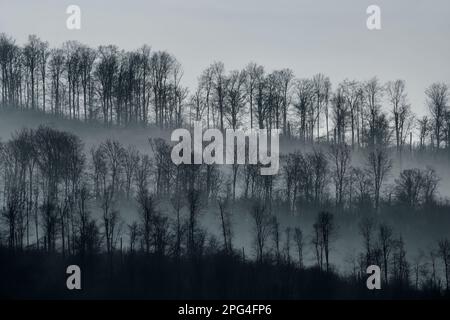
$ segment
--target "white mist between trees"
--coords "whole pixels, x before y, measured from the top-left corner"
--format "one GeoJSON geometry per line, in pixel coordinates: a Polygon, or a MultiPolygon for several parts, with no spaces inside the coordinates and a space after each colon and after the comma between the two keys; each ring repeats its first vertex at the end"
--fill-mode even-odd
{"type": "Polygon", "coordinates": [[[246,160],[250,164],[261,164],[260,175],[273,175],[278,173],[279,167],[279,129],[274,129],[270,130],[262,129],[240,130],[226,129],[226,134],[225,145],[222,131],[214,128],[203,131],[203,127],[201,121],[194,121],[193,138],[190,131],[182,128],[174,130],[171,136],[171,141],[179,141],[173,148],[171,154],[171,158],[175,165],[184,164],[246,164],[246,160]],[[203,142],[210,142],[203,148],[203,142]],[[269,144],[269,135],[270,137],[270,147],[269,144]],[[225,154],[225,163],[224,160],[224,152],[225,154]]]}

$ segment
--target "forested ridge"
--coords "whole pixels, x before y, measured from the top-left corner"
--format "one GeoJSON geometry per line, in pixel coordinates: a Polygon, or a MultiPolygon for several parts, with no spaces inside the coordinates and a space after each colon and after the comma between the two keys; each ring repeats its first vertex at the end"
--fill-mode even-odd
{"type": "Polygon", "coordinates": [[[197,88],[189,90],[181,85],[182,67],[170,53],[152,50],[147,46],[132,52],[125,52],[114,46],[100,46],[97,50],[70,40],[60,48],[50,49],[49,44],[32,35],[23,47],[3,33],[0,37],[0,84],[2,117],[11,109],[39,112],[84,123],[88,126],[125,127],[158,127],[164,130],[191,126],[192,121],[202,120],[206,127],[280,129],[285,144],[300,146],[297,150],[282,150],[279,175],[261,176],[259,165],[174,165],[171,159],[171,144],[164,139],[149,137],[147,147],[142,150],[129,143],[108,139],[88,148],[76,134],[46,125],[18,130],[10,137],[2,137],[0,145],[0,269],[5,277],[0,295],[7,297],[31,296],[58,297],[72,297],[65,289],[65,266],[70,262],[78,262],[87,273],[85,297],[116,297],[185,298],[195,297],[326,298],[448,297],[450,271],[449,200],[440,194],[443,182],[431,163],[449,164],[450,121],[448,85],[437,82],[424,89],[430,115],[417,119],[408,101],[405,80],[396,80],[383,84],[375,77],[365,81],[345,80],[333,89],[329,78],[320,73],[310,79],[297,79],[289,68],[266,73],[262,66],[252,63],[242,70],[226,72],[223,63],[215,62],[201,73],[197,88]],[[343,252],[334,244],[348,229],[349,221],[356,225],[360,250],[350,257],[351,268],[343,272],[334,266],[333,259],[343,252]],[[408,256],[408,244],[398,230],[403,223],[420,234],[424,221],[437,231],[433,245],[408,256]],[[373,264],[381,266],[384,291],[372,293],[365,288],[366,267],[373,264]],[[252,248],[244,246],[239,239],[244,234],[251,234],[252,248]],[[401,163],[412,159],[416,167],[402,168],[401,163]],[[138,214],[131,220],[125,204],[138,214]],[[304,218],[311,220],[311,226],[301,225],[304,218]]]}

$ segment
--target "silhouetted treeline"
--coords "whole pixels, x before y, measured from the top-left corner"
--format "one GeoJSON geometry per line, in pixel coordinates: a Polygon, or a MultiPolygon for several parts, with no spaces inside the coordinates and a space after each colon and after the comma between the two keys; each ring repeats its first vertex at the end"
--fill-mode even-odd
{"type": "Polygon", "coordinates": [[[390,142],[400,151],[414,145],[423,150],[427,145],[435,149],[449,148],[450,138],[450,114],[448,109],[449,87],[444,83],[432,83],[425,91],[429,116],[418,119],[414,114],[408,101],[405,80],[395,80],[383,84],[375,77],[365,81],[345,80],[333,88],[330,79],[321,73],[309,78],[296,78],[292,70],[285,69],[266,72],[264,67],[251,62],[242,70],[226,71],[223,63],[215,62],[200,73],[197,87],[189,89],[181,85],[182,67],[173,55],[163,51],[153,51],[146,45],[136,51],[126,52],[112,45],[91,48],[75,41],[67,41],[59,48],[50,48],[48,43],[32,34],[23,46],[17,45],[14,40],[5,34],[0,34],[1,106],[37,110],[74,119],[126,126],[136,124],[146,125],[152,123],[165,128],[188,126],[194,120],[203,120],[207,127],[213,126],[221,129],[246,127],[255,128],[280,129],[285,136],[294,136],[309,142],[323,141],[362,147],[369,147],[377,143],[378,131],[390,130],[390,142]]]}
{"type": "MultiPolygon", "coordinates": [[[[419,290],[439,295],[449,290],[450,240],[439,237],[430,252],[425,252],[412,261],[407,260],[407,245],[394,227],[377,219],[381,211],[403,210],[423,215],[428,211],[444,212],[449,210],[448,202],[436,198],[439,180],[433,168],[403,170],[387,192],[381,192],[386,186],[386,176],[391,170],[390,152],[380,139],[386,139],[388,130],[378,131],[374,146],[365,150],[365,161],[357,166],[351,162],[351,148],[345,142],[326,144],[308,151],[283,155],[279,176],[261,176],[258,165],[240,165],[235,168],[215,165],[174,165],[171,159],[171,146],[162,139],[149,139],[148,154],[114,140],[108,140],[87,151],[78,136],[44,126],[34,129],[23,129],[0,145],[1,228],[0,241],[3,261],[8,267],[25,260],[30,264],[29,272],[35,269],[33,256],[45,259],[55,259],[55,264],[73,260],[103,273],[111,279],[122,279],[123,272],[143,276],[146,267],[159,265],[167,277],[186,272],[195,279],[185,284],[186,296],[192,296],[199,283],[194,280],[210,281],[220,287],[226,279],[221,272],[213,276],[208,269],[211,265],[223,270],[218,259],[231,269],[228,274],[236,283],[230,296],[250,293],[235,272],[257,270],[259,282],[267,275],[277,274],[276,286],[280,287],[280,297],[300,297],[304,294],[296,285],[287,291],[281,288],[292,280],[288,276],[305,280],[311,274],[316,274],[324,284],[357,287],[365,284],[367,265],[376,264],[383,269],[383,286],[400,289],[411,294],[419,290]],[[340,281],[333,264],[334,243],[340,235],[337,217],[354,214],[353,218],[360,219],[361,252],[353,256],[353,269],[340,281]],[[246,251],[238,241],[236,219],[250,221],[254,250],[246,251]],[[312,212],[314,217],[313,229],[309,230],[299,223],[283,227],[280,222],[285,214],[294,218],[312,212]],[[138,208],[138,218],[128,224],[123,221],[128,212],[120,212],[120,203],[132,203],[138,208]],[[220,233],[214,234],[201,223],[205,214],[218,216],[220,233]],[[303,259],[306,251],[313,253],[316,262],[308,266],[303,259]]],[[[257,283],[254,288],[261,286],[269,291],[269,284],[257,283]]]]}

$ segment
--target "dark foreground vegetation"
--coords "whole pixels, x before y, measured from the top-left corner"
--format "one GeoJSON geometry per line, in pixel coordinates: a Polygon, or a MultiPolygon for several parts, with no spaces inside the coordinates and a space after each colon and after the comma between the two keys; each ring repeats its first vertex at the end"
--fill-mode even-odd
{"type": "Polygon", "coordinates": [[[63,258],[61,254],[50,254],[37,251],[32,251],[12,254],[4,249],[0,249],[0,259],[4,262],[0,266],[2,275],[1,298],[26,299],[100,299],[108,298],[115,299],[437,299],[445,298],[436,288],[423,288],[419,291],[409,285],[399,283],[390,285],[380,290],[369,291],[365,284],[366,276],[342,277],[333,272],[325,272],[316,267],[300,269],[293,264],[284,263],[277,265],[266,263],[258,263],[242,259],[240,255],[230,255],[219,252],[204,255],[201,259],[175,259],[167,257],[163,258],[152,254],[148,256],[141,253],[124,253],[116,252],[111,262],[106,254],[98,254],[82,260],[78,257],[63,258]],[[65,270],[68,264],[78,264],[82,271],[82,290],[69,291],[66,287],[66,277],[65,270]]]}

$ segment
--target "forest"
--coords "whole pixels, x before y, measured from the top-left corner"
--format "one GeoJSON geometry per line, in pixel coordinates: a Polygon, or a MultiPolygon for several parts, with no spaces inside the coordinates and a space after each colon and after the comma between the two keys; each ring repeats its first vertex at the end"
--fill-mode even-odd
{"type": "Polygon", "coordinates": [[[22,47],[6,34],[0,34],[0,117],[8,119],[13,111],[28,115],[42,114],[47,119],[80,123],[81,128],[100,127],[107,132],[118,130],[157,129],[163,137],[147,136],[145,146],[112,138],[87,143],[76,133],[44,123],[29,127],[21,126],[10,135],[1,134],[0,150],[0,297],[13,298],[194,298],[336,299],[343,298],[444,298],[449,296],[450,274],[450,205],[445,183],[450,157],[450,117],[448,84],[432,83],[424,90],[429,115],[416,117],[408,100],[405,80],[400,79],[381,83],[376,76],[366,80],[346,80],[333,86],[329,78],[320,72],[311,78],[297,78],[289,68],[267,72],[264,67],[252,62],[242,70],[226,71],[223,62],[214,62],[199,75],[197,88],[189,89],[182,85],[183,69],[175,57],[166,51],[155,51],[146,45],[135,51],[128,52],[111,45],[92,48],[71,40],[56,49],[33,34],[22,47]],[[272,176],[260,175],[260,165],[241,164],[225,165],[174,165],[171,159],[170,131],[177,128],[192,128],[193,121],[202,121],[207,128],[237,128],[281,129],[280,172],[272,176]],[[65,267],[72,262],[80,265],[84,275],[82,293],[70,292],[65,287],[65,267]],[[381,267],[383,290],[375,292],[366,289],[366,267],[374,264],[381,267]],[[350,242],[358,245],[347,258],[341,247],[350,242]],[[410,239],[425,237],[428,242],[422,245],[410,239]]]}

